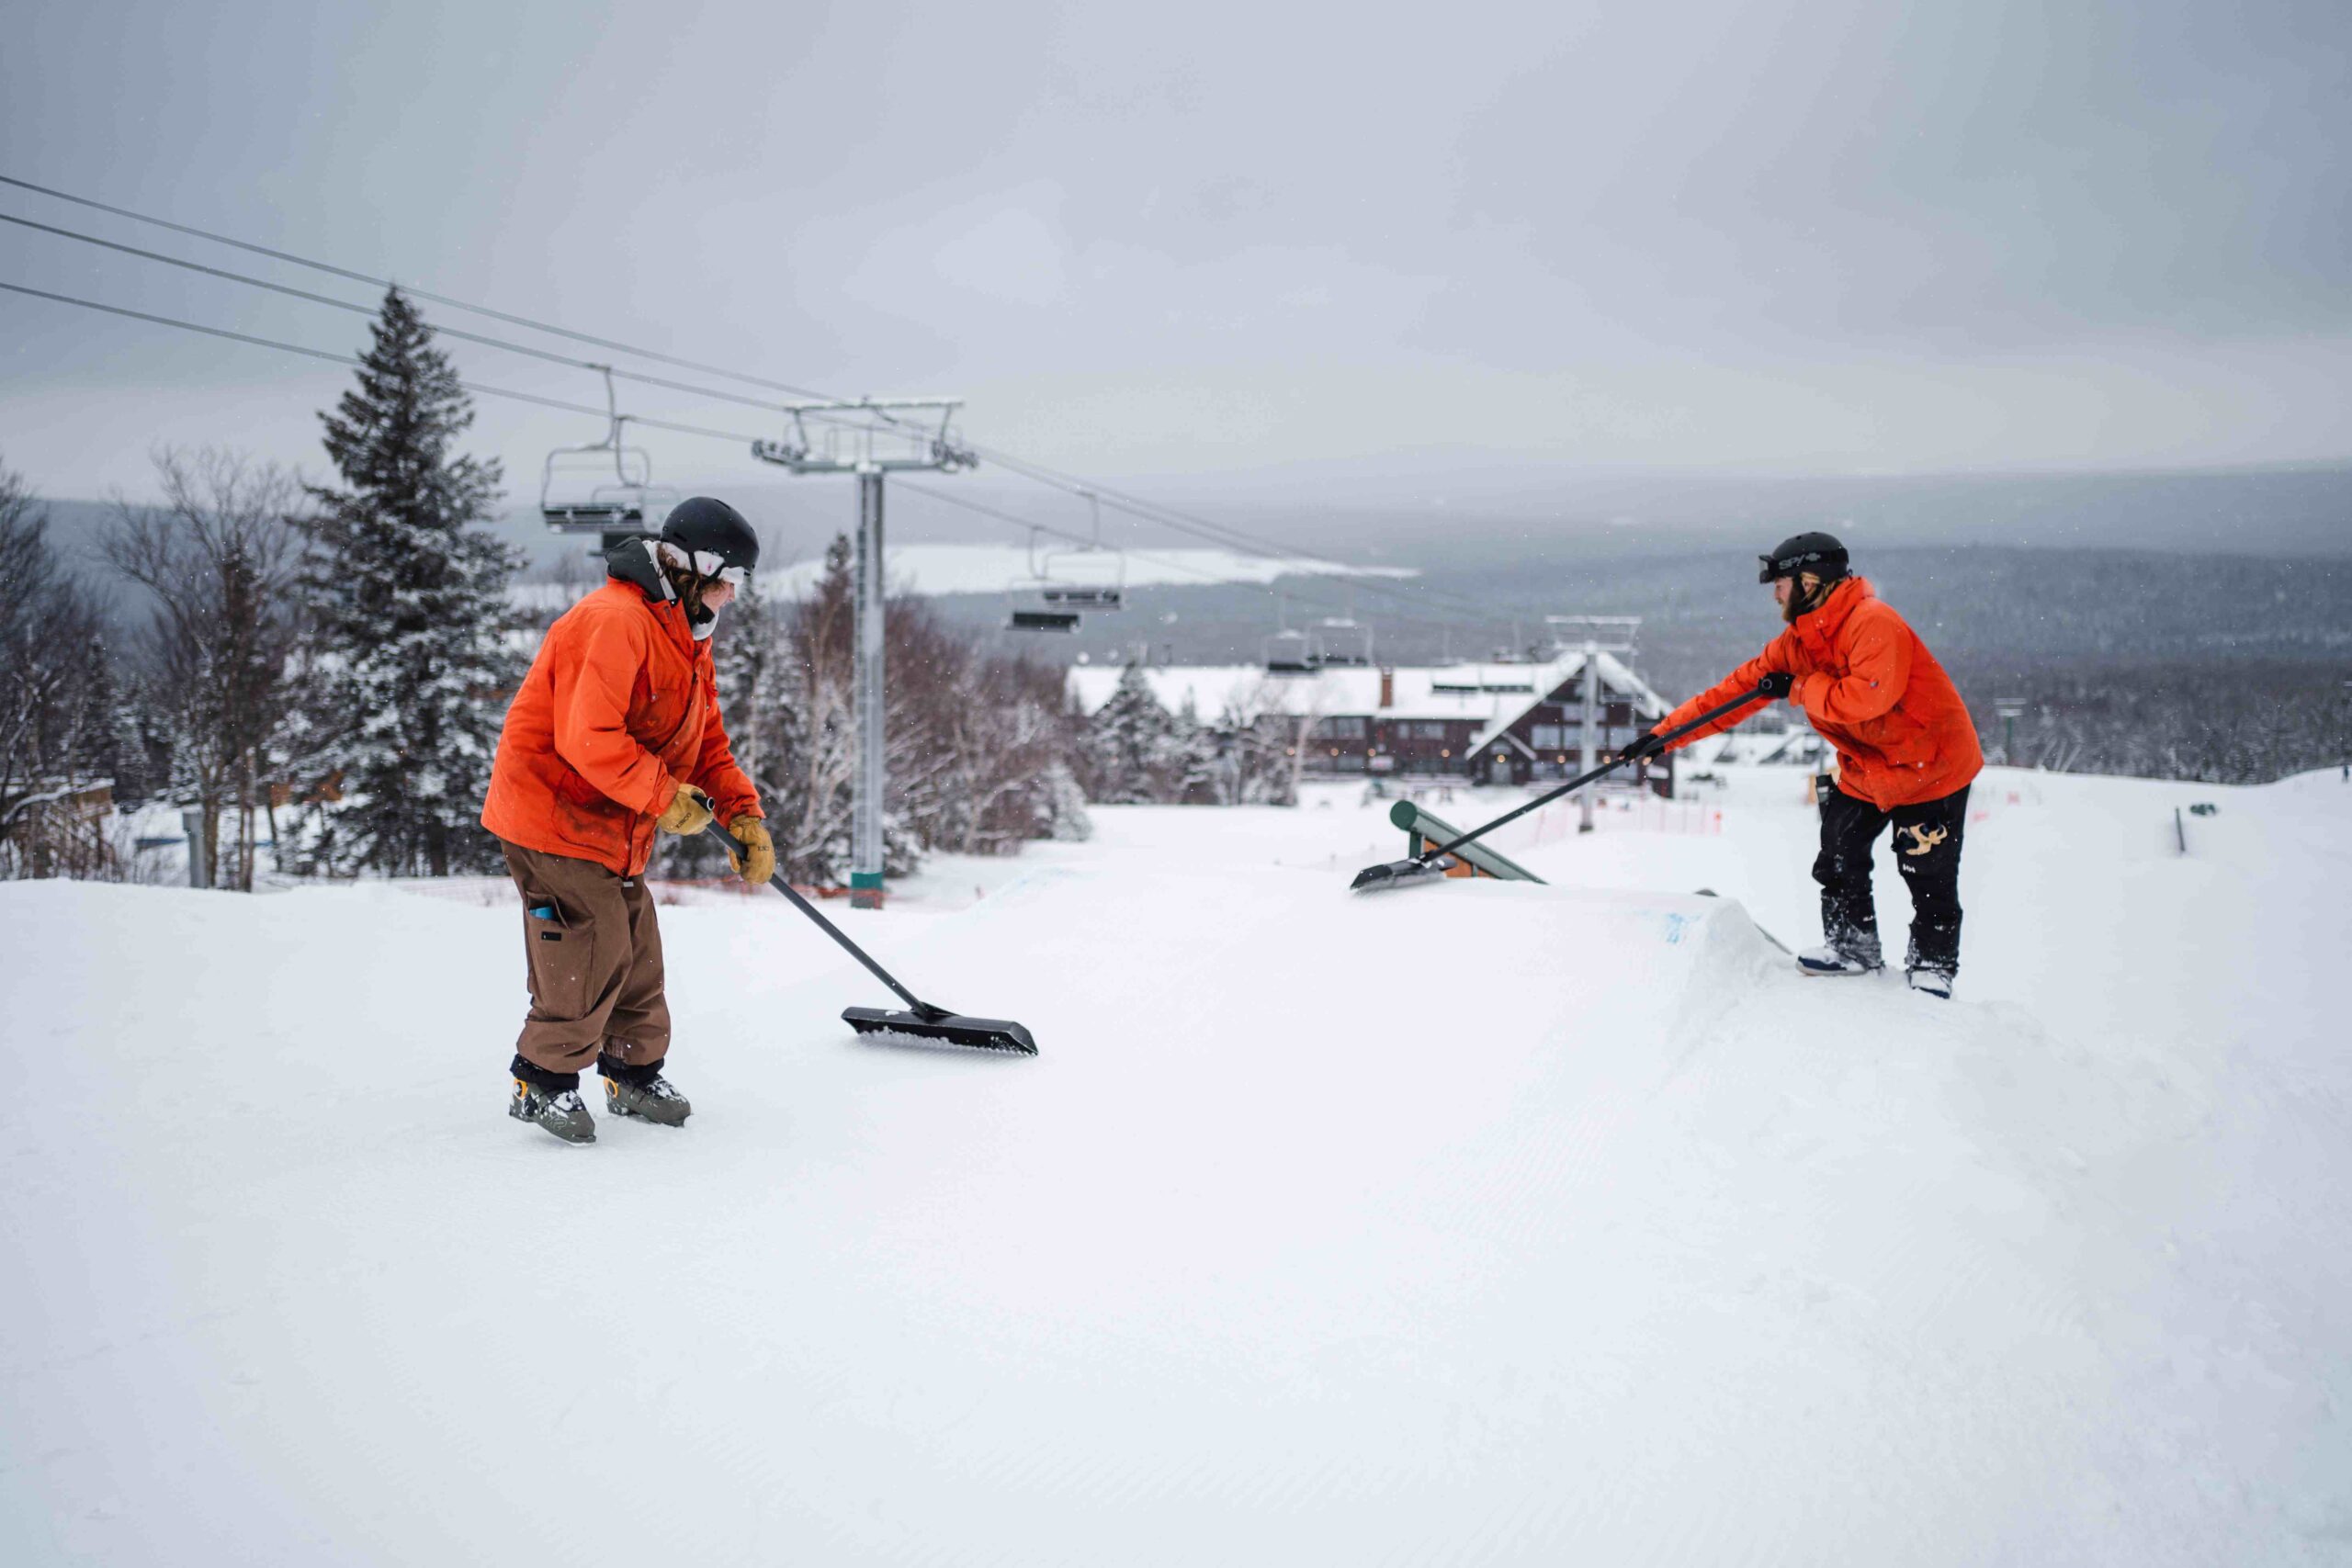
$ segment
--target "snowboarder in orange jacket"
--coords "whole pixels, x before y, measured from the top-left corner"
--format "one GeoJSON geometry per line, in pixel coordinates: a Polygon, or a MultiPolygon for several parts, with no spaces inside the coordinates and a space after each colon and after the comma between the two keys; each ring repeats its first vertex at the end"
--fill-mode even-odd
{"type": "MultiPolygon", "coordinates": [[[[1655,737],[1762,685],[1799,707],[1838,756],[1836,781],[1821,800],[1821,849],[1813,874],[1821,886],[1825,945],[1798,956],[1800,970],[1813,976],[1859,976],[1883,964],[1870,881],[1872,844],[1892,825],[1896,856],[1915,908],[1905,967],[1913,988],[1948,998],[1957,972],[1961,919],[1957,881],[1969,786],[1984,762],[1976,729],[1953,683],[1914,630],[1861,578],[1849,575],[1847,548],[1826,533],[1810,532],[1788,539],[1761,559],[1758,581],[1772,584],[1787,629],[1718,685],[1681,705],[1636,744],[1637,755],[1667,750],[1655,737]]],[[[1677,745],[1730,728],[1751,713],[1738,713],[1692,732],[1677,745]]]]}
{"type": "Polygon", "coordinates": [[[709,637],[718,615],[757,562],[759,540],[748,523],[726,502],[698,496],[677,505],[658,536],[630,537],[607,552],[608,580],[553,623],[505,716],[481,821],[501,841],[523,903],[526,968],[532,1000],[513,1062],[510,1114],[575,1144],[594,1141],[594,1122],[577,1096],[580,1070],[594,1061],[604,1078],[607,1111],[675,1126],[691,1105],[662,1075],[671,1033],[658,921],[643,876],[657,829],[692,835],[718,819],[742,848],[735,865],[755,886],[775,874],[775,852],[755,787],[736,761],[718,708],[709,637]]]}

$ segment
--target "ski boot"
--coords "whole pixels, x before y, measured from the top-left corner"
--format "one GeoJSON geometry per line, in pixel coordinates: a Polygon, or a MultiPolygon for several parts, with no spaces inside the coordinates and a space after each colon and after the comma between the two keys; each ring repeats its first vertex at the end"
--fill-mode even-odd
{"type": "Polygon", "coordinates": [[[538,1126],[557,1138],[571,1144],[582,1145],[595,1142],[594,1120],[574,1089],[553,1089],[515,1077],[514,1093],[507,1104],[510,1117],[538,1126]]]}
{"type": "Polygon", "coordinates": [[[1884,966],[1877,957],[1865,957],[1848,953],[1833,946],[1825,945],[1804,951],[1796,956],[1796,966],[1802,974],[1814,977],[1856,976],[1875,972],[1884,966]]]}
{"type": "Polygon", "coordinates": [[[1949,972],[1930,966],[1912,966],[1907,971],[1908,985],[1912,990],[1943,999],[1951,999],[1955,977],[1949,972]]]}
{"type": "Polygon", "coordinates": [[[660,1063],[632,1067],[608,1059],[600,1061],[599,1069],[604,1077],[606,1109],[615,1116],[638,1117],[663,1125],[674,1126],[682,1123],[691,1113],[691,1102],[660,1074],[660,1063]]]}

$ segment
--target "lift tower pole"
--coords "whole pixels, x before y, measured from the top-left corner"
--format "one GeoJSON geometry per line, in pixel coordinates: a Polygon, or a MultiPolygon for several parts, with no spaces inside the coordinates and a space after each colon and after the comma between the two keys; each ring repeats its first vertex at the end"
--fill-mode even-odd
{"type": "Polygon", "coordinates": [[[757,441],[752,448],[754,457],[800,474],[854,474],[859,483],[859,524],[855,547],[854,694],[859,762],[853,798],[851,902],[854,908],[879,908],[883,901],[886,687],[884,523],[884,479],[890,471],[921,470],[950,472],[976,466],[977,458],[956,436],[952,427],[962,399],[870,399],[786,405],[791,433],[782,441],[757,441]]]}
{"type": "MultiPolygon", "coordinates": [[[[1634,649],[1641,617],[1589,615],[1546,616],[1547,623],[1555,628],[1555,648],[1580,640],[1583,658],[1581,687],[1579,772],[1591,773],[1598,765],[1600,719],[1602,701],[1600,689],[1599,658],[1602,652],[1631,654],[1634,649]]],[[[1578,792],[1580,834],[1593,831],[1595,791],[1589,787],[1578,792]]]]}

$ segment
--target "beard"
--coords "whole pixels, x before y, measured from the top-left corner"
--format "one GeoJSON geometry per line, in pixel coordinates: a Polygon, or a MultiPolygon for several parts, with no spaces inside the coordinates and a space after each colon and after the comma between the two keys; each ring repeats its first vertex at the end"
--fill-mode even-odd
{"type": "Polygon", "coordinates": [[[1795,620],[1817,607],[1826,600],[1835,584],[1826,581],[1818,582],[1810,590],[1804,589],[1800,581],[1792,586],[1788,600],[1781,607],[1784,623],[1792,625],[1795,620]]]}

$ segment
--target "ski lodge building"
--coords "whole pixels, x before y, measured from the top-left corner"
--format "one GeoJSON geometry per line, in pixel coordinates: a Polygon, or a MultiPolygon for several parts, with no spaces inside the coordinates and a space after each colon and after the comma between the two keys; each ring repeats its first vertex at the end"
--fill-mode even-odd
{"type": "MultiPolygon", "coordinates": [[[[1160,705],[1208,724],[1232,713],[1306,749],[1303,771],[1310,776],[1453,776],[1483,784],[1521,784],[1573,777],[1579,770],[1586,653],[1576,649],[1543,663],[1498,662],[1428,667],[1328,664],[1293,671],[1257,665],[1146,667],[1141,673],[1160,705]]],[[[1614,656],[1599,652],[1596,744],[1603,760],[1662,718],[1672,706],[1614,656]]],[[[1108,664],[1072,667],[1069,691],[1089,716],[1109,700],[1124,671],[1108,664]]],[[[1633,781],[1668,799],[1674,795],[1672,754],[1638,764],[1633,781]]]]}

